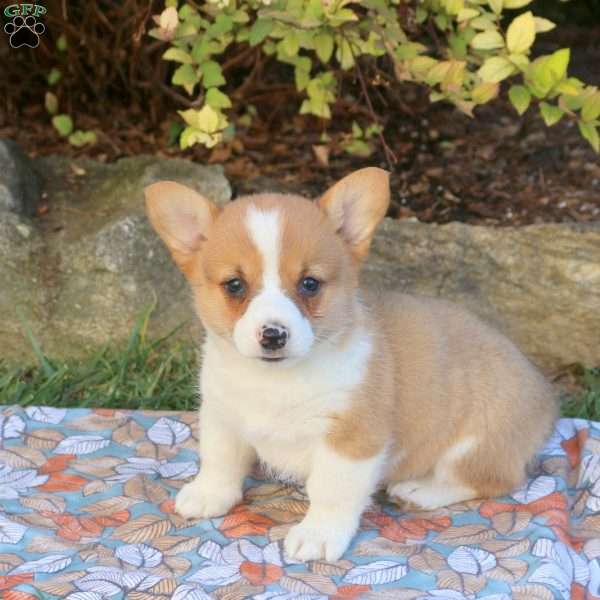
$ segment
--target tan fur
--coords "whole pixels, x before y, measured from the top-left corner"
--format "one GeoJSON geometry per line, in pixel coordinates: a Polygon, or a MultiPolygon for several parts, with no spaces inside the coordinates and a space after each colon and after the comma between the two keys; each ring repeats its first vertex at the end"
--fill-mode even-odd
{"type": "MultiPolygon", "coordinates": [[[[455,465],[454,474],[459,481],[477,491],[476,496],[486,497],[507,493],[523,480],[527,463],[549,434],[557,411],[553,390],[541,375],[510,341],[461,307],[439,300],[393,293],[373,296],[366,302],[386,332],[380,337],[378,358],[384,362],[370,373],[370,379],[357,397],[351,411],[339,417],[347,431],[356,431],[369,422],[368,430],[386,431],[392,424],[394,445],[389,454],[389,464],[394,466],[386,477],[387,484],[429,476],[445,452],[463,439],[474,435],[478,445],[455,465]],[[387,380],[388,366],[392,367],[393,385],[387,380]]],[[[361,441],[357,441],[349,452],[347,443],[340,437],[336,447],[350,456],[357,452],[362,457],[368,456],[369,448],[361,441]]]]}
{"type": "Polygon", "coordinates": [[[387,449],[386,484],[431,477],[440,465],[446,470],[445,477],[472,490],[472,496],[490,496],[508,492],[522,481],[526,465],[550,431],[557,407],[550,385],[511,342],[462,308],[443,301],[392,293],[373,294],[358,291],[358,271],[377,226],[386,211],[389,201],[388,174],[378,169],[363,169],[339,181],[315,204],[295,196],[268,194],[245,197],[219,210],[206,199],[170,182],[153,185],[147,192],[147,213],[192,286],[197,311],[205,326],[227,338],[258,287],[263,263],[244,226],[246,213],[250,205],[267,210],[277,206],[283,219],[280,277],[287,294],[311,322],[317,339],[341,348],[359,326],[370,332],[373,350],[365,380],[355,389],[349,410],[330,414],[331,425],[325,442],[338,453],[355,461],[370,458],[387,449]],[[317,298],[303,298],[296,292],[299,279],[311,275],[325,282],[317,298]],[[244,300],[231,299],[223,291],[224,281],[242,275],[250,289],[244,300]],[[196,225],[196,231],[174,217],[160,199],[169,196],[196,225]],[[476,440],[473,448],[454,456],[451,449],[468,439],[476,440]]]}

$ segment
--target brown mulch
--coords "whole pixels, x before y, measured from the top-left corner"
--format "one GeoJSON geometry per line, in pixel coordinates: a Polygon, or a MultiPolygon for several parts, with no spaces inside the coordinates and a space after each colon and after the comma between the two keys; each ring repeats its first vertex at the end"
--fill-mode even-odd
{"type": "MultiPolygon", "coordinates": [[[[566,119],[547,129],[533,109],[520,119],[505,98],[475,110],[476,118],[470,119],[446,104],[429,104],[425,91],[406,84],[394,95],[378,94],[377,110],[385,124],[384,138],[398,160],[393,166],[391,216],[440,223],[455,221],[502,226],[549,222],[583,222],[600,220],[600,159],[578,133],[576,124],[566,119]]],[[[32,157],[56,153],[107,161],[143,153],[185,157],[201,162],[222,163],[237,195],[261,190],[290,191],[316,196],[343,174],[366,165],[390,166],[377,142],[372,156],[363,158],[348,155],[340,147],[353,119],[367,125],[370,119],[362,101],[344,97],[335,110],[333,120],[326,124],[316,119],[295,115],[299,101],[290,84],[252,91],[259,112],[250,128],[238,126],[236,141],[212,150],[197,147],[183,152],[170,141],[170,126],[179,120],[175,112],[159,126],[138,104],[112,99],[109,106],[86,105],[73,112],[79,129],[95,129],[99,143],[89,148],[75,149],[55,133],[40,100],[22,108],[18,119],[0,117],[0,136],[15,139],[32,157]],[[324,126],[331,140],[327,145],[320,141],[324,126]]],[[[550,40],[544,53],[566,45],[572,46],[572,64],[578,76],[591,83],[600,84],[600,47],[597,43],[600,27],[568,29],[562,39],[550,40]]],[[[50,200],[44,211],[53,209],[50,200]]]]}

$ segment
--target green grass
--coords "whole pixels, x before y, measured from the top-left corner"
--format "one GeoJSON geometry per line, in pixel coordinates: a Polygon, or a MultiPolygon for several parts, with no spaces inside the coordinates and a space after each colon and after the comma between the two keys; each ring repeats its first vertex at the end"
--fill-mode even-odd
{"type": "Polygon", "coordinates": [[[84,360],[56,361],[46,356],[26,323],[23,325],[37,358],[37,365],[15,366],[0,359],[0,404],[41,405],[69,407],[123,408],[138,409],[191,410],[197,406],[196,352],[189,344],[175,338],[175,331],[163,338],[153,340],[147,339],[146,332],[150,309],[137,322],[124,348],[117,349],[106,347],[84,360]]]}
{"type": "MultiPolygon", "coordinates": [[[[190,344],[176,338],[175,331],[163,338],[152,340],[145,336],[151,307],[138,320],[124,348],[107,347],[84,360],[56,361],[46,356],[27,324],[23,320],[23,326],[37,358],[37,365],[13,366],[0,359],[0,404],[43,405],[66,407],[85,407],[175,410],[193,410],[197,405],[197,369],[196,351],[190,344]]],[[[584,418],[600,421],[600,368],[586,370],[582,376],[582,391],[562,398],[562,412],[564,416],[584,418]]]]}
{"type": "Polygon", "coordinates": [[[576,394],[565,398],[562,404],[562,411],[564,416],[582,418],[600,421],[600,368],[585,370],[582,378],[583,390],[576,394]]]}

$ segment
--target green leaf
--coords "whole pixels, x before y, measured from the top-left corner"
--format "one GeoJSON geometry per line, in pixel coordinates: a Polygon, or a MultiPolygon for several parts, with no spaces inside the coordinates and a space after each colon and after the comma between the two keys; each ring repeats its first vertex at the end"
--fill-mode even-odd
{"type": "Polygon", "coordinates": [[[54,115],[58,112],[58,99],[54,93],[48,91],[45,94],[45,108],[49,114],[54,115]]]}
{"type": "Polygon", "coordinates": [[[286,55],[290,57],[293,57],[297,55],[299,50],[299,42],[298,37],[295,30],[291,29],[284,37],[281,43],[281,48],[286,55]]]}
{"type": "Polygon", "coordinates": [[[214,108],[230,108],[232,105],[231,101],[227,95],[222,92],[217,88],[209,88],[206,93],[206,104],[214,108]]]}
{"type": "Polygon", "coordinates": [[[359,125],[356,121],[353,121],[352,126],[352,136],[355,138],[362,138],[363,136],[363,131],[359,125]]]}
{"type": "Polygon", "coordinates": [[[310,70],[305,69],[302,64],[296,64],[295,69],[295,79],[296,87],[298,91],[303,91],[307,87],[310,80],[310,70]]]}
{"type": "Polygon", "coordinates": [[[352,139],[352,140],[343,144],[343,149],[348,153],[355,156],[364,157],[369,157],[372,153],[372,149],[369,143],[359,139],[352,139]]]}
{"type": "Polygon", "coordinates": [[[254,23],[250,30],[248,41],[251,46],[255,46],[262,42],[271,32],[275,23],[271,19],[259,18],[254,23]]]}
{"type": "Polygon", "coordinates": [[[535,40],[536,31],[535,22],[532,13],[529,11],[515,18],[511,23],[508,28],[506,36],[506,41],[509,52],[517,54],[527,52],[535,40]]]}
{"type": "Polygon", "coordinates": [[[224,14],[220,12],[215,19],[214,23],[211,25],[209,30],[211,34],[217,37],[229,32],[233,29],[233,21],[232,17],[224,14]]]}
{"type": "Polygon", "coordinates": [[[65,34],[63,32],[58,38],[56,42],[56,46],[59,52],[64,52],[67,50],[68,46],[68,42],[65,34]]]}
{"type": "Polygon", "coordinates": [[[512,85],[508,92],[510,101],[520,116],[528,109],[531,101],[531,94],[528,89],[524,86],[520,85],[512,85]]]}
{"type": "Polygon", "coordinates": [[[179,62],[185,64],[191,64],[193,61],[191,55],[184,51],[180,49],[175,47],[170,47],[161,57],[165,60],[169,60],[179,62]]]}
{"type": "Polygon", "coordinates": [[[48,84],[51,86],[55,85],[61,78],[61,71],[55,67],[53,68],[52,68],[47,77],[48,84]]]}
{"type": "Polygon", "coordinates": [[[424,45],[418,43],[410,42],[406,42],[398,45],[395,49],[395,54],[397,58],[404,60],[411,59],[416,57],[427,49],[424,45]]]}
{"type": "Polygon", "coordinates": [[[55,128],[62,137],[66,137],[72,133],[73,127],[73,122],[70,116],[66,114],[61,114],[53,117],[52,119],[52,123],[55,128]]]}
{"type": "Polygon", "coordinates": [[[578,127],[581,134],[590,144],[596,152],[600,152],[600,138],[596,126],[590,123],[585,123],[581,121],[578,121],[578,127]]]}
{"type": "Polygon", "coordinates": [[[313,41],[314,45],[315,51],[318,57],[323,63],[327,63],[330,59],[332,55],[334,47],[334,41],[333,36],[327,33],[320,33],[315,36],[313,41]]]}
{"type": "Polygon", "coordinates": [[[338,45],[336,53],[336,57],[338,60],[343,70],[346,70],[352,67],[355,63],[354,54],[353,56],[352,48],[349,42],[346,38],[340,37],[338,40],[338,45]]]}
{"type": "Polygon", "coordinates": [[[551,126],[557,123],[562,117],[564,113],[560,108],[549,104],[545,102],[541,102],[539,106],[540,112],[543,118],[546,125],[551,126]]]}
{"type": "Polygon", "coordinates": [[[562,80],[566,75],[570,57],[570,50],[566,48],[554,52],[548,59],[544,66],[552,73],[555,82],[557,82],[562,80]]]}
{"type": "Polygon", "coordinates": [[[584,122],[588,122],[593,121],[600,116],[600,92],[598,90],[589,96],[588,96],[583,104],[581,111],[581,116],[584,122]]]}
{"type": "Polygon", "coordinates": [[[536,59],[530,66],[526,74],[526,79],[530,90],[536,97],[541,98],[545,97],[555,83],[552,72],[547,68],[547,64],[549,57],[544,56],[536,59]]]}
{"type": "Polygon", "coordinates": [[[453,58],[461,59],[465,59],[467,55],[467,43],[465,39],[462,35],[451,34],[448,38],[448,43],[451,50],[451,54],[453,58]]]}
{"type": "Polygon", "coordinates": [[[471,41],[471,45],[474,49],[483,50],[487,50],[499,48],[504,48],[504,40],[502,36],[498,31],[492,30],[488,30],[475,35],[471,41]]]}
{"type": "Polygon", "coordinates": [[[485,61],[478,71],[478,73],[482,80],[488,82],[499,82],[505,79],[515,72],[515,67],[509,60],[503,57],[491,57],[485,61]]]}
{"type": "Polygon", "coordinates": [[[419,5],[416,9],[415,14],[415,18],[417,23],[419,24],[423,23],[427,19],[429,14],[427,10],[421,6],[419,5]]]}
{"type": "Polygon", "coordinates": [[[95,144],[97,141],[97,137],[95,131],[87,131],[77,130],[69,136],[68,140],[70,144],[76,147],[81,147],[90,144],[95,144]]]}
{"type": "Polygon", "coordinates": [[[172,84],[183,86],[190,95],[193,91],[194,87],[199,81],[199,76],[193,66],[188,64],[183,64],[175,70],[172,79],[172,84]]]}
{"type": "Polygon", "coordinates": [[[203,84],[205,88],[215,87],[224,85],[226,82],[222,74],[221,66],[215,61],[210,60],[200,64],[199,69],[203,77],[203,84]]]}
{"type": "Polygon", "coordinates": [[[445,31],[447,29],[448,25],[448,17],[444,14],[440,13],[436,15],[435,14],[434,21],[436,25],[441,31],[445,31]]]}

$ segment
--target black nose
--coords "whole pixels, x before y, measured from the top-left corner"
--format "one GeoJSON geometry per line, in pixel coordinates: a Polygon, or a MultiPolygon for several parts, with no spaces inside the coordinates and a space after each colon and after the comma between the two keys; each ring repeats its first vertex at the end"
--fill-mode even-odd
{"type": "Polygon", "coordinates": [[[261,346],[265,349],[270,351],[278,350],[284,347],[287,341],[288,335],[287,331],[284,327],[274,326],[267,326],[263,328],[260,341],[261,346]]]}

